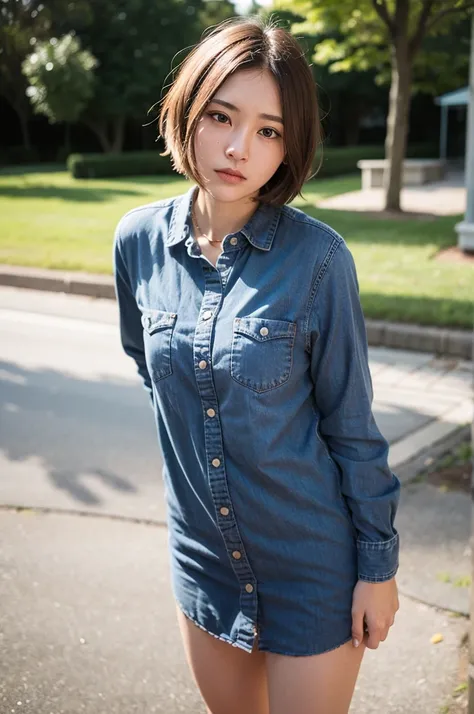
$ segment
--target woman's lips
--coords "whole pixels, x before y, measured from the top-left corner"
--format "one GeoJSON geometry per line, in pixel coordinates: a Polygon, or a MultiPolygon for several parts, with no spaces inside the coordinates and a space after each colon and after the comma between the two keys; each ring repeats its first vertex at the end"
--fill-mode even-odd
{"type": "Polygon", "coordinates": [[[223,180],[228,183],[235,184],[239,183],[246,180],[244,177],[228,173],[224,171],[218,170],[216,170],[217,175],[223,180]]]}

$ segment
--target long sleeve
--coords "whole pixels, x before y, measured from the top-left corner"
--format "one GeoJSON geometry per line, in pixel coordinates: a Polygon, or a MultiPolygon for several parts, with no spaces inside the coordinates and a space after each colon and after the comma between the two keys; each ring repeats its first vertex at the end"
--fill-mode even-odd
{"type": "Polygon", "coordinates": [[[371,582],[379,582],[393,578],[398,568],[399,538],[393,524],[399,500],[400,482],[388,465],[388,444],[376,425],[372,411],[373,392],[368,360],[367,338],[354,261],[345,243],[339,238],[335,238],[323,264],[314,277],[307,310],[306,329],[307,348],[311,356],[311,367],[315,399],[320,418],[320,432],[341,474],[341,489],[351,512],[353,524],[357,532],[358,564],[359,579],[371,582]]]}
{"type": "Polygon", "coordinates": [[[117,226],[114,239],[113,260],[116,297],[118,302],[119,312],[120,335],[123,348],[126,354],[133,358],[137,366],[137,370],[143,381],[145,389],[153,406],[153,394],[151,378],[146,365],[143,337],[143,329],[141,321],[141,314],[130,286],[129,278],[122,252],[121,237],[117,226]]]}

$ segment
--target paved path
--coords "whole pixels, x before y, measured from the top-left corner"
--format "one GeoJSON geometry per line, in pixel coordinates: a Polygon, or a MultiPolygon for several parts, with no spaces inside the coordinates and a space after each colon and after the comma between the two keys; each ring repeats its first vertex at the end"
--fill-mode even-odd
{"type": "MultiPolygon", "coordinates": [[[[155,442],[152,415],[130,360],[123,356],[117,339],[115,302],[2,288],[0,292],[0,581],[0,648],[9,654],[0,656],[0,714],[105,714],[203,712],[186,667],[178,636],[169,584],[159,455],[155,442]],[[15,511],[10,505],[33,508],[15,511]]],[[[404,486],[398,520],[402,541],[401,565],[398,578],[402,606],[387,642],[365,656],[350,714],[396,713],[431,714],[448,701],[457,679],[458,646],[467,622],[432,604],[462,613],[467,609],[468,589],[452,584],[469,573],[470,500],[468,494],[442,491],[422,481],[404,486]],[[435,632],[444,636],[439,644],[430,643],[435,632]]],[[[439,360],[429,355],[373,348],[370,352],[377,421],[391,443],[391,465],[405,481],[415,472],[402,463],[422,463],[432,442],[452,437],[471,417],[471,371],[468,362],[439,360]]]]}
{"type": "MultiPolygon", "coordinates": [[[[167,575],[166,532],[163,528],[104,518],[56,514],[0,511],[0,542],[2,546],[2,564],[0,625],[3,652],[0,667],[0,711],[4,714],[178,714],[205,714],[186,667],[175,623],[174,608],[167,575]]],[[[456,683],[458,642],[465,628],[465,622],[401,596],[401,607],[389,638],[378,650],[366,652],[350,714],[436,714],[456,683]],[[442,633],[444,640],[435,646],[430,640],[435,633],[442,633]]]]}
{"type": "MultiPolygon", "coordinates": [[[[463,173],[450,173],[445,181],[434,182],[420,186],[408,186],[401,189],[401,204],[402,210],[409,212],[434,214],[435,215],[458,215],[465,212],[466,204],[466,192],[463,173]]],[[[318,207],[338,210],[363,211],[379,211],[383,209],[384,203],[384,193],[382,189],[370,189],[344,193],[318,202],[318,207]]]]}

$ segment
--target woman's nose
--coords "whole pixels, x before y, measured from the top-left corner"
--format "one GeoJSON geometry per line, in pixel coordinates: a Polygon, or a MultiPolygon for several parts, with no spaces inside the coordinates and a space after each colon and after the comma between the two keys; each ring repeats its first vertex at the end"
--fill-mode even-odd
{"type": "Polygon", "coordinates": [[[249,139],[245,135],[242,134],[238,135],[233,135],[227,147],[225,152],[227,157],[236,161],[248,160],[249,150],[249,139]]]}

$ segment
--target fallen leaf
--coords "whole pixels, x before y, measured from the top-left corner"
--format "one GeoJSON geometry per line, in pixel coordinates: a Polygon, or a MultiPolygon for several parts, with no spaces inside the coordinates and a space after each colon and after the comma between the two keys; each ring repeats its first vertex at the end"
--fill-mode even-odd
{"type": "Polygon", "coordinates": [[[436,644],[442,642],[444,639],[443,635],[439,633],[437,633],[432,636],[431,641],[432,644],[436,644]]]}

